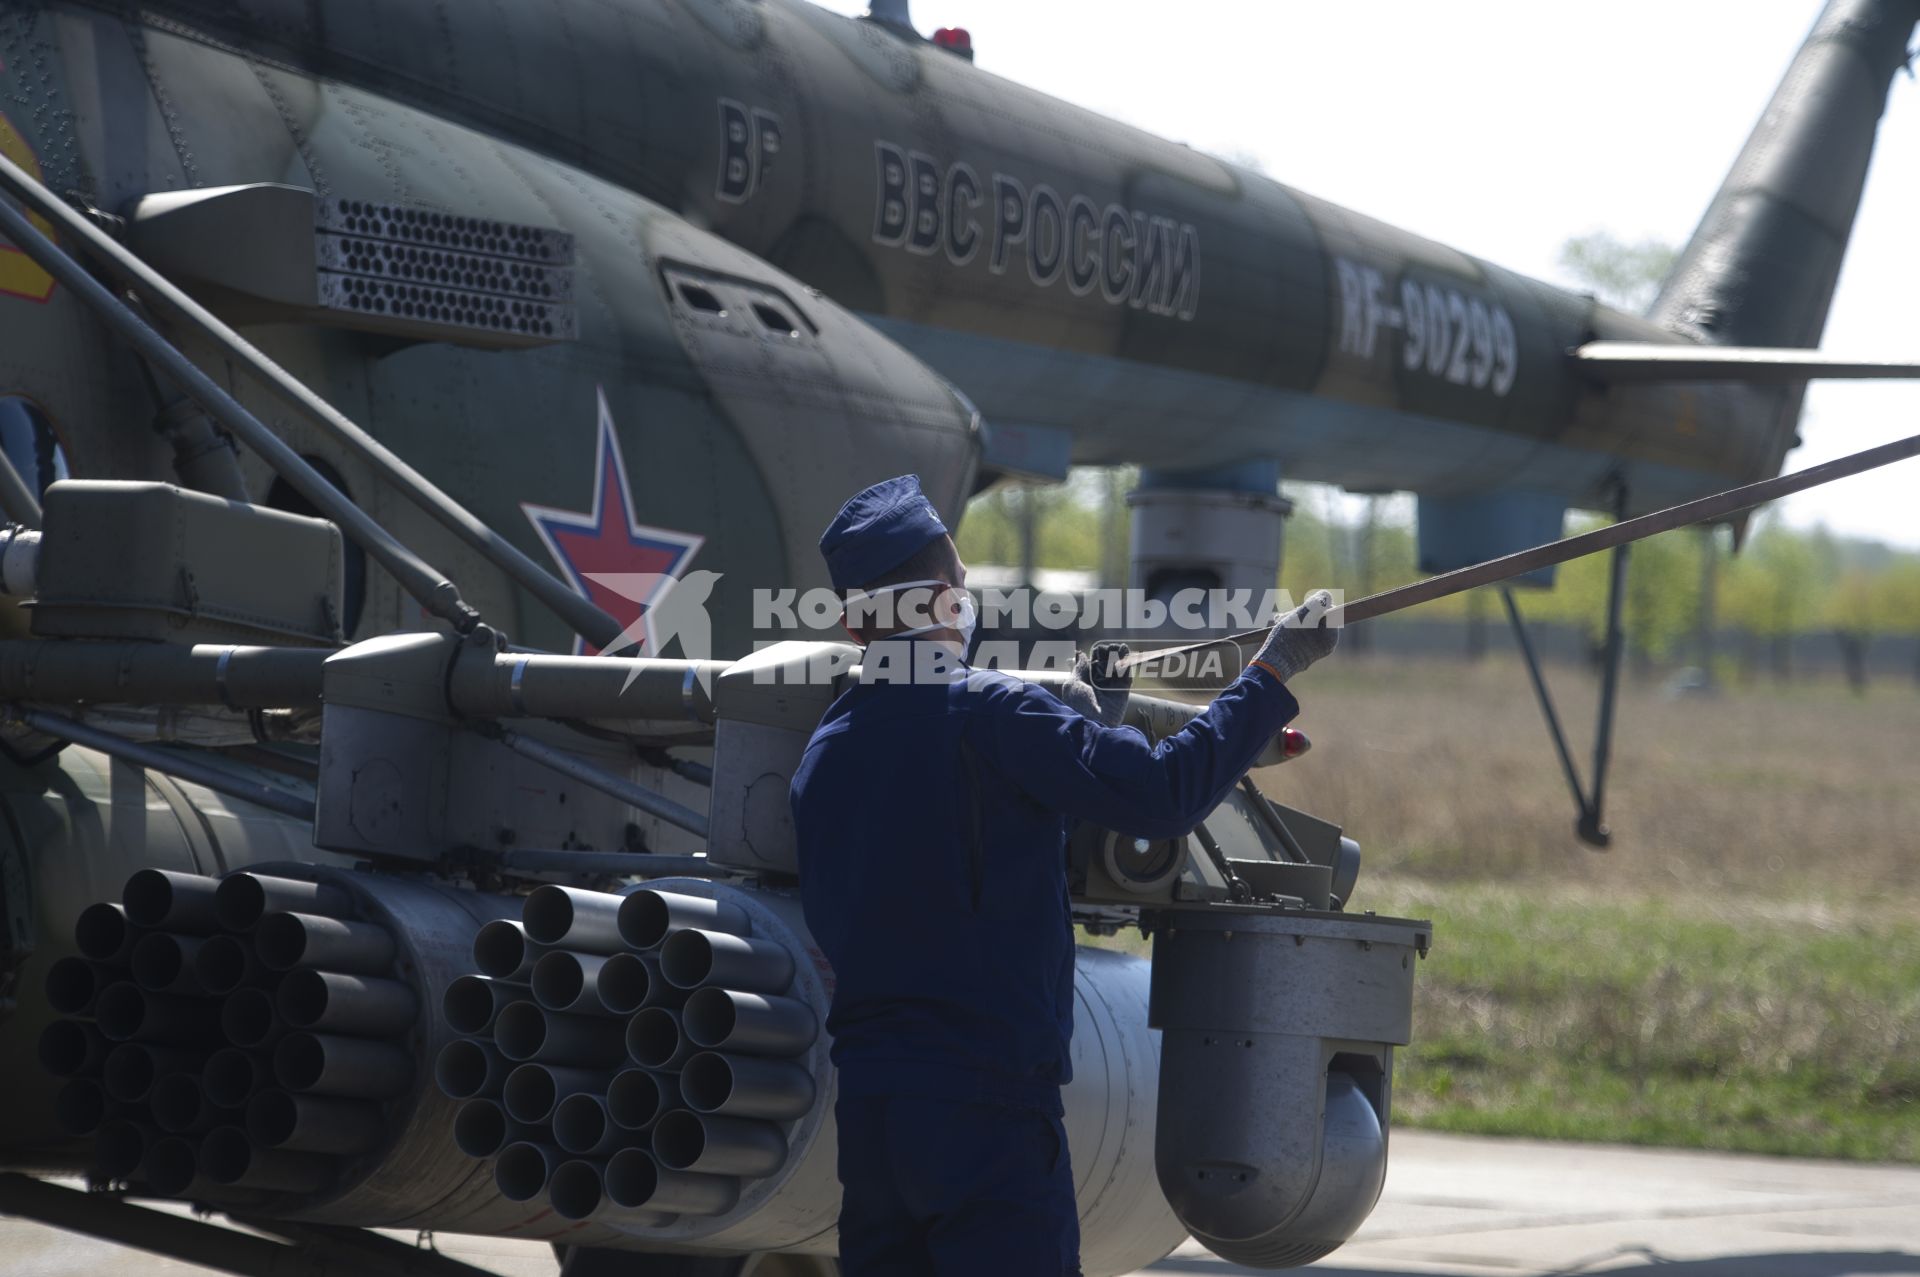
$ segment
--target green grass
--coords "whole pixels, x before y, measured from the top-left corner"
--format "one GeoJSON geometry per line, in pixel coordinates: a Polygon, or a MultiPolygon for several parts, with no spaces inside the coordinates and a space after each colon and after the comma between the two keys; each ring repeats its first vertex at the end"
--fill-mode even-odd
{"type": "Polygon", "coordinates": [[[1920,1161],[1920,926],[1906,910],[1842,909],[1607,897],[1584,892],[1548,896],[1485,884],[1375,883],[1362,903],[1382,911],[1432,918],[1435,948],[1418,973],[1414,1044],[1399,1055],[1394,1118],[1402,1124],[1448,1131],[1626,1142],[1854,1159],[1920,1161]]]}

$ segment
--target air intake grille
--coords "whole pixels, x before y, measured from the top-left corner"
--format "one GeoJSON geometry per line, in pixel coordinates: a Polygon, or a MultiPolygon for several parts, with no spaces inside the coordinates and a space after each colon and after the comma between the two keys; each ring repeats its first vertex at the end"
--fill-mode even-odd
{"type": "Polygon", "coordinates": [[[448,338],[523,344],[573,340],[577,335],[573,280],[574,238],[557,230],[395,205],[339,198],[318,203],[316,248],[321,306],[352,314],[366,326],[412,332],[425,325],[465,331],[448,338]]]}

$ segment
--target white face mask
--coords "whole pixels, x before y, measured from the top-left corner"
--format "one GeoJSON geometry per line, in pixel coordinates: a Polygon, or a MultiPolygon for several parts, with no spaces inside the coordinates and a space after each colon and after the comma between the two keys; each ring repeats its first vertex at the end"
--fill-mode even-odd
{"type": "Polygon", "coordinates": [[[958,614],[951,628],[959,637],[963,654],[972,652],[978,624],[978,617],[976,607],[970,594],[962,590],[959,594],[958,614]]]}
{"type": "Polygon", "coordinates": [[[879,587],[861,594],[866,597],[889,592],[898,592],[924,588],[939,591],[951,590],[958,597],[957,614],[951,622],[936,621],[896,632],[892,638],[906,638],[943,629],[950,629],[959,636],[963,652],[971,651],[978,623],[977,609],[970,594],[963,589],[940,580],[921,580],[879,587]]]}

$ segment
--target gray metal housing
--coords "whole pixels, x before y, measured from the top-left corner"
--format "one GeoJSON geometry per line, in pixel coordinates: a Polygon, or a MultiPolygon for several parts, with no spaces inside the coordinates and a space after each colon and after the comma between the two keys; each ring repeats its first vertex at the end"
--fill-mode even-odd
{"type": "Polygon", "coordinates": [[[1264,913],[1217,907],[1160,914],[1153,961],[1152,1021],[1163,1035],[1156,1157],[1161,1188],[1184,1225],[1207,1247],[1229,1261],[1267,1269],[1310,1264],[1347,1240],[1372,1209],[1384,1181],[1391,1106],[1392,1048],[1410,1041],[1414,963],[1430,946],[1430,923],[1319,913],[1264,913]]]}

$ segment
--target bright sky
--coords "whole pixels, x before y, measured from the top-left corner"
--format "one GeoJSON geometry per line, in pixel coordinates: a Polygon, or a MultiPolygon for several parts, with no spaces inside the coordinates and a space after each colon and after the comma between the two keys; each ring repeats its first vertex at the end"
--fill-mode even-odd
{"type": "MultiPolygon", "coordinates": [[[[919,30],[957,24],[971,31],[980,67],[1162,135],[1229,157],[1253,157],[1275,179],[1529,274],[1563,283],[1556,252],[1567,237],[1590,231],[1684,243],[1820,9],[1817,0],[1609,0],[1605,4],[1502,0],[1371,0],[1363,4],[1289,0],[913,0],[919,30]]],[[[1824,343],[1827,349],[1868,357],[1920,359],[1920,84],[1897,76],[1824,343]]],[[[1815,386],[1789,470],[1920,431],[1920,382],[1815,386]]],[[[1920,458],[1790,499],[1790,520],[1920,548],[1920,458]]],[[[827,9],[864,13],[866,0],[822,0],[827,9]]]]}

